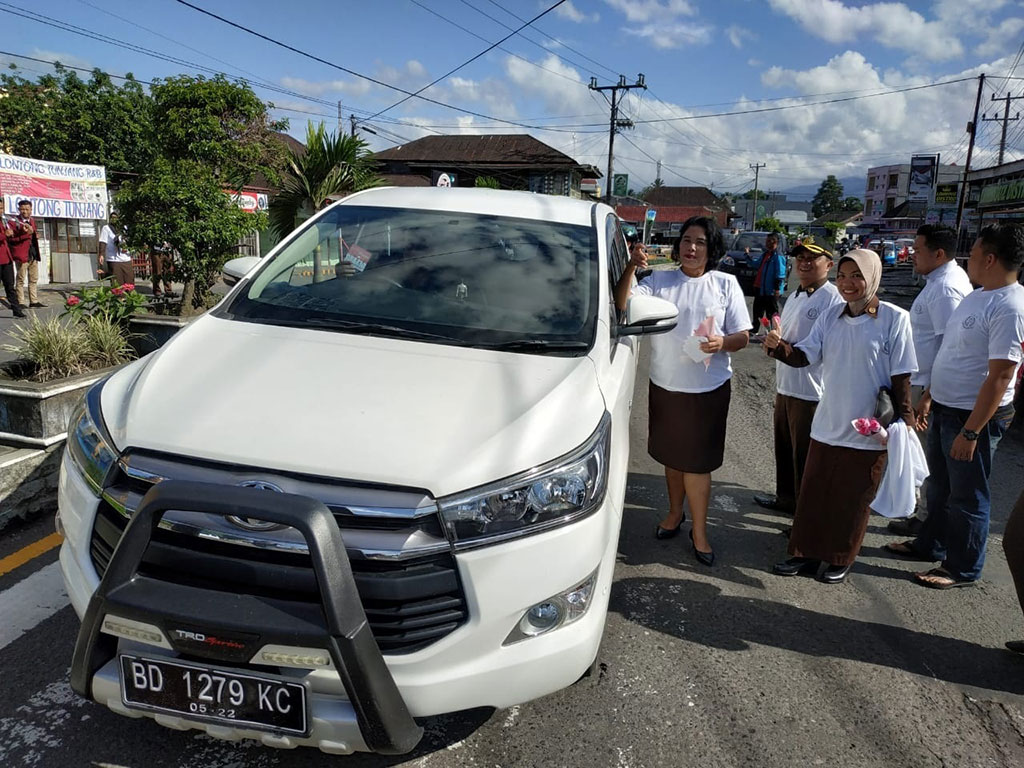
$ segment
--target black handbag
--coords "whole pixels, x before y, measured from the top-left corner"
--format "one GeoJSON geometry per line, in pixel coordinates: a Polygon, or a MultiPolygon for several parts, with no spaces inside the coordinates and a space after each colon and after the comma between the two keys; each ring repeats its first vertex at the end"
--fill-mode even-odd
{"type": "Polygon", "coordinates": [[[895,412],[891,396],[891,390],[887,387],[881,387],[878,392],[873,416],[883,427],[887,427],[895,420],[895,412]]]}

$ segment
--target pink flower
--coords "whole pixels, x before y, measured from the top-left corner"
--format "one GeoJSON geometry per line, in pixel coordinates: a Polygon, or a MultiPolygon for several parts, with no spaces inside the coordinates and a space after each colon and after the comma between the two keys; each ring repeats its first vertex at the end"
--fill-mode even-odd
{"type": "Polygon", "coordinates": [[[74,306],[80,304],[81,302],[80,298],[76,296],[72,295],[66,301],[66,306],[74,306]]]}
{"type": "Polygon", "coordinates": [[[135,285],[133,284],[124,284],[121,286],[125,292],[135,291],[135,285]]]}
{"type": "Polygon", "coordinates": [[[769,324],[768,318],[763,316],[760,319],[760,323],[762,327],[767,328],[768,328],[769,324]]]}
{"type": "Polygon", "coordinates": [[[121,286],[116,286],[112,288],[111,293],[116,296],[120,296],[125,292],[125,288],[122,284],[121,286]]]}
{"type": "Polygon", "coordinates": [[[855,430],[860,434],[866,436],[870,436],[878,432],[880,428],[879,422],[873,418],[857,418],[853,423],[855,430]]]}

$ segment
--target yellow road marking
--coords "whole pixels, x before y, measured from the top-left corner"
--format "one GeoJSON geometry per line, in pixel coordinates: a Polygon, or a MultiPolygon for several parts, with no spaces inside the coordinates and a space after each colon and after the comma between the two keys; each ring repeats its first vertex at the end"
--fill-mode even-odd
{"type": "Polygon", "coordinates": [[[0,576],[4,576],[27,563],[33,559],[47,552],[60,545],[63,540],[63,536],[56,532],[26,546],[10,555],[0,559],[0,576]]]}

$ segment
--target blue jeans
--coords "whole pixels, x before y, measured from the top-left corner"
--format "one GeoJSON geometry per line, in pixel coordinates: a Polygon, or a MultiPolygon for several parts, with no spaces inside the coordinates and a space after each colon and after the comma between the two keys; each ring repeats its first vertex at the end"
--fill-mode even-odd
{"type": "Polygon", "coordinates": [[[980,433],[973,458],[969,461],[954,460],[949,455],[954,440],[963,428],[971,411],[952,408],[934,402],[931,412],[932,420],[927,436],[926,454],[930,473],[926,495],[928,514],[912,547],[922,555],[941,562],[943,567],[955,580],[972,581],[979,579],[984,564],[990,516],[990,488],[989,479],[996,447],[1012,421],[1014,414],[1012,406],[1001,407],[980,433]]]}

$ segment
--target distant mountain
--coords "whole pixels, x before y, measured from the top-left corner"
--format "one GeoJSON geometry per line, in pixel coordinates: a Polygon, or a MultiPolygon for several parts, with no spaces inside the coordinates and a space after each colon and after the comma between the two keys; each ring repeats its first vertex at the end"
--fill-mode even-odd
{"type": "MultiPolygon", "coordinates": [[[[822,180],[779,190],[793,200],[811,200],[817,192],[822,180]]],[[[843,177],[839,179],[844,191],[844,196],[856,196],[863,200],[866,184],[866,173],[862,176],[843,177]]]]}

